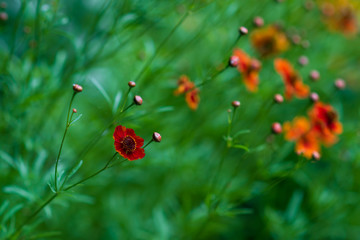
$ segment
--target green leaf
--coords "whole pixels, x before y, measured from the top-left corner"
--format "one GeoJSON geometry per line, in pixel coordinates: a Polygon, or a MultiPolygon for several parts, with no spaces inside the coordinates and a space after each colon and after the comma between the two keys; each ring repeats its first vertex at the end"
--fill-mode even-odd
{"type": "Polygon", "coordinates": [[[77,121],[82,117],[82,114],[79,115],[79,116],[70,122],[70,126],[71,125],[77,121]]]}
{"type": "Polygon", "coordinates": [[[83,163],[83,160],[80,160],[78,164],[72,168],[71,172],[69,173],[68,178],[69,179],[79,170],[83,163]]]}
{"type": "Polygon", "coordinates": [[[28,191],[17,186],[7,186],[3,188],[3,190],[5,193],[17,195],[24,198],[30,200],[28,201],[33,201],[35,198],[33,194],[28,191]]]}
{"type": "Polygon", "coordinates": [[[5,214],[3,219],[2,222],[3,223],[5,223],[7,221],[13,216],[20,210],[24,207],[24,204],[18,204],[15,206],[5,214]]]}
{"type": "Polygon", "coordinates": [[[113,107],[112,112],[114,115],[117,111],[119,107],[121,100],[122,95],[120,91],[118,91],[115,97],[113,107]]]}
{"type": "Polygon", "coordinates": [[[91,81],[94,85],[99,91],[105,99],[110,106],[112,105],[111,100],[109,96],[105,90],[94,78],[90,78],[91,81]]]}
{"type": "Polygon", "coordinates": [[[161,112],[169,112],[174,110],[174,107],[172,106],[163,106],[158,108],[157,107],[156,112],[160,113],[161,112]]]}
{"type": "Polygon", "coordinates": [[[15,167],[15,165],[14,161],[11,156],[7,153],[3,151],[0,150],[0,158],[10,165],[10,166],[15,167]]]}
{"type": "Polygon", "coordinates": [[[234,134],[233,138],[235,138],[240,135],[249,133],[252,132],[248,129],[244,130],[241,130],[234,134]]]}
{"type": "Polygon", "coordinates": [[[244,146],[245,145],[236,144],[231,146],[234,148],[236,148],[245,150],[246,152],[250,152],[249,151],[248,147],[244,146]]]}

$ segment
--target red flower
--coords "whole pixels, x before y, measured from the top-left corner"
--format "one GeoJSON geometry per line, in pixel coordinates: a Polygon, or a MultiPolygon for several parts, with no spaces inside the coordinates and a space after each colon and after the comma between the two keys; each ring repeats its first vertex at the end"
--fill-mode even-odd
{"type": "Polygon", "coordinates": [[[275,59],[274,64],[276,70],[281,76],[285,85],[285,96],[287,99],[291,99],[293,95],[294,95],[299,98],[305,98],[309,95],[310,91],[310,88],[302,82],[302,80],[299,74],[287,60],[278,58],[279,59],[275,59]]]}
{"type": "Polygon", "coordinates": [[[114,140],[115,140],[114,145],[117,152],[123,157],[131,161],[133,160],[142,159],[145,155],[144,149],[140,147],[142,147],[144,143],[144,139],[138,136],[136,136],[133,129],[127,128],[123,126],[119,125],[115,129],[113,136],[114,140]]]}

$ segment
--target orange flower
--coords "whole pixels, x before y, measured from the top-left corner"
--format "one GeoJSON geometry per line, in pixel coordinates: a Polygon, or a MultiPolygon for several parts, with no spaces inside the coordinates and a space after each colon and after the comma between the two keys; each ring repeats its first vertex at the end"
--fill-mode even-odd
{"type": "Polygon", "coordinates": [[[336,112],[331,105],[325,104],[321,102],[317,102],[313,107],[308,113],[313,125],[313,130],[317,133],[318,137],[325,145],[329,146],[334,144],[337,140],[337,135],[342,133],[342,124],[338,121],[338,117],[336,112]]]}
{"type": "Polygon", "coordinates": [[[259,72],[261,68],[261,64],[257,59],[253,59],[249,56],[243,51],[239,49],[235,49],[233,53],[233,55],[238,57],[239,59],[238,70],[242,73],[244,82],[247,89],[252,92],[256,92],[258,88],[259,80],[259,72]]]}
{"type": "Polygon", "coordinates": [[[252,35],[251,36],[251,42],[254,47],[259,53],[262,57],[266,57],[280,53],[287,50],[289,46],[289,43],[285,34],[278,27],[274,25],[270,25],[270,26],[253,31],[252,35]]]}
{"type": "Polygon", "coordinates": [[[142,147],[144,143],[144,139],[136,135],[135,134],[133,129],[127,128],[123,126],[119,125],[115,129],[113,136],[115,149],[121,156],[131,161],[139,159],[142,159],[145,155],[144,149],[140,147],[142,147]]]}
{"type": "Polygon", "coordinates": [[[199,91],[198,89],[194,89],[192,90],[187,92],[185,96],[185,99],[190,109],[195,110],[199,107],[198,106],[200,99],[199,95],[199,91]]]}
{"type": "Polygon", "coordinates": [[[189,80],[189,78],[185,75],[183,75],[179,78],[178,83],[178,87],[174,92],[175,95],[185,94],[185,99],[190,109],[195,110],[198,108],[198,105],[200,101],[199,93],[199,89],[197,88],[195,88],[195,84],[189,80]]]}
{"type": "Polygon", "coordinates": [[[305,157],[309,159],[312,157],[313,152],[320,152],[320,146],[316,134],[312,130],[310,121],[304,117],[296,117],[292,122],[288,122],[284,123],[283,127],[285,134],[285,139],[291,141],[296,141],[295,149],[298,154],[302,154],[305,157]]]}
{"type": "Polygon", "coordinates": [[[309,95],[310,89],[308,86],[303,83],[301,78],[299,74],[295,71],[293,67],[287,60],[278,58],[279,59],[275,59],[274,64],[276,70],[281,76],[285,85],[285,96],[287,99],[291,99],[293,95],[294,95],[299,98],[305,98],[309,95]]]}
{"type": "Polygon", "coordinates": [[[300,137],[296,143],[295,149],[296,151],[296,153],[301,154],[305,157],[309,159],[312,158],[314,152],[320,152],[320,145],[318,141],[314,132],[313,131],[309,131],[300,137]]]}
{"type": "Polygon", "coordinates": [[[350,1],[346,0],[336,0],[331,2],[329,1],[324,2],[321,6],[323,15],[324,15],[324,20],[331,30],[342,32],[346,35],[353,35],[358,32],[357,19],[355,9],[355,2],[350,1]]]}
{"type": "Polygon", "coordinates": [[[193,82],[191,82],[189,78],[185,75],[182,75],[178,80],[178,87],[174,92],[175,95],[177,95],[185,93],[190,90],[195,86],[193,82]]]}

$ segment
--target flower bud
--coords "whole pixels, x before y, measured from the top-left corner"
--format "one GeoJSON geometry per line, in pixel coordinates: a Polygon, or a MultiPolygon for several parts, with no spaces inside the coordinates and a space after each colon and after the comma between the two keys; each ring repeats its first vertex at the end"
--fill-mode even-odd
{"type": "Polygon", "coordinates": [[[319,97],[317,93],[314,92],[310,94],[309,98],[312,102],[316,103],[315,102],[319,101],[319,97]]]}
{"type": "Polygon", "coordinates": [[[302,56],[298,59],[298,63],[302,66],[304,66],[308,64],[309,62],[308,58],[306,56],[302,56]]]}
{"type": "Polygon", "coordinates": [[[320,79],[320,73],[316,70],[312,70],[309,75],[310,79],[314,81],[316,81],[320,79]]]}
{"type": "Polygon", "coordinates": [[[155,142],[161,142],[162,137],[161,136],[158,132],[154,132],[152,137],[155,142]]]}
{"type": "Polygon", "coordinates": [[[240,101],[233,101],[232,104],[233,107],[236,108],[240,106],[240,101]]]}
{"type": "Polygon", "coordinates": [[[132,88],[136,86],[136,83],[133,81],[129,81],[128,84],[129,87],[132,88]]]}
{"type": "Polygon", "coordinates": [[[73,113],[77,113],[77,109],[74,108],[72,111],[73,113]]]}
{"type": "Polygon", "coordinates": [[[275,94],[273,100],[274,98],[274,102],[278,104],[279,104],[283,103],[284,99],[282,95],[280,94],[275,94]]]}
{"type": "Polygon", "coordinates": [[[6,21],[8,20],[8,14],[5,12],[1,12],[0,15],[0,20],[5,22],[6,21]]]}
{"type": "Polygon", "coordinates": [[[137,105],[142,105],[143,101],[143,100],[139,95],[135,95],[134,98],[134,103],[137,105]]]}
{"type": "Polygon", "coordinates": [[[344,80],[342,79],[337,79],[334,84],[337,89],[339,90],[343,90],[346,86],[346,84],[344,80]]]}
{"type": "Polygon", "coordinates": [[[298,45],[301,43],[301,36],[297,34],[296,34],[292,36],[291,35],[291,39],[293,43],[293,44],[298,45]]]}
{"type": "Polygon", "coordinates": [[[77,84],[73,84],[73,89],[76,93],[80,92],[84,91],[83,90],[82,86],[81,86],[77,84]]]}
{"type": "Polygon", "coordinates": [[[259,60],[255,59],[251,59],[250,65],[251,69],[256,70],[254,71],[259,71],[261,68],[261,62],[259,60]]]}
{"type": "Polygon", "coordinates": [[[308,40],[304,40],[304,42],[303,40],[301,44],[302,46],[302,47],[306,49],[310,47],[310,42],[308,40]]]}
{"type": "Polygon", "coordinates": [[[239,33],[240,35],[244,35],[248,34],[248,29],[242,26],[242,27],[239,28],[239,33]]]}
{"type": "Polygon", "coordinates": [[[253,24],[257,27],[261,27],[264,25],[264,21],[263,18],[262,18],[258,16],[253,19],[253,24]]]}
{"type": "Polygon", "coordinates": [[[320,152],[314,151],[312,154],[312,159],[318,161],[320,160],[321,156],[319,153],[320,152]]]}
{"type": "Polygon", "coordinates": [[[230,57],[229,62],[229,66],[232,67],[237,67],[237,66],[239,63],[239,57],[234,55],[230,57]]]}
{"type": "Polygon", "coordinates": [[[272,124],[272,129],[271,129],[273,134],[280,134],[282,131],[282,127],[280,123],[276,122],[272,124]]]}

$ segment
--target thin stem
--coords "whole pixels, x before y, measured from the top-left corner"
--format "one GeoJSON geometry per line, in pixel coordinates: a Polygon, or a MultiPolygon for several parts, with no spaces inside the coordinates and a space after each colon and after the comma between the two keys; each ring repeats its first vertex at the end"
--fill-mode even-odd
{"type": "Polygon", "coordinates": [[[107,162],[105,166],[96,172],[85,178],[65,188],[64,191],[70,190],[72,188],[92,178],[96,176],[108,168],[110,164],[117,155],[119,153],[115,152],[111,159],[107,162]]]}
{"type": "Polygon", "coordinates": [[[54,178],[55,191],[57,191],[57,175],[58,165],[60,157],[62,150],[63,145],[68,129],[70,125],[69,123],[69,119],[72,103],[76,94],[75,90],[70,101],[67,115],[66,126],[62,140],[60,146],[59,150],[55,164],[55,180],[54,178]]]}
{"type": "Polygon", "coordinates": [[[142,68],[138,74],[134,79],[133,81],[136,82],[138,82],[141,77],[152,63],[158,54],[159,52],[170,38],[181,24],[182,24],[189,14],[190,12],[190,10],[188,10],[178,22],[173,28],[170,32],[159,45],[154,54],[153,55],[142,68]]]}
{"type": "Polygon", "coordinates": [[[124,99],[120,112],[121,113],[126,110],[128,109],[126,109],[124,110],[125,105],[127,101],[128,96],[132,88],[133,87],[129,87],[127,92],[126,93],[124,97],[124,99]]]}
{"type": "Polygon", "coordinates": [[[17,47],[16,40],[16,35],[18,28],[20,24],[21,17],[26,9],[27,1],[25,0],[26,1],[22,1],[19,13],[16,17],[16,19],[14,25],[13,30],[11,34],[11,45],[10,49],[9,54],[6,58],[4,62],[2,67],[2,71],[6,72],[7,66],[13,55],[15,50],[16,45],[17,47]]]}
{"type": "Polygon", "coordinates": [[[144,149],[151,143],[155,140],[151,139],[143,148],[144,149]]]}
{"type": "Polygon", "coordinates": [[[32,214],[17,228],[17,230],[8,238],[11,239],[18,236],[21,232],[24,226],[26,225],[36,216],[49,204],[58,196],[58,193],[55,193],[45,202],[32,214]]]}

